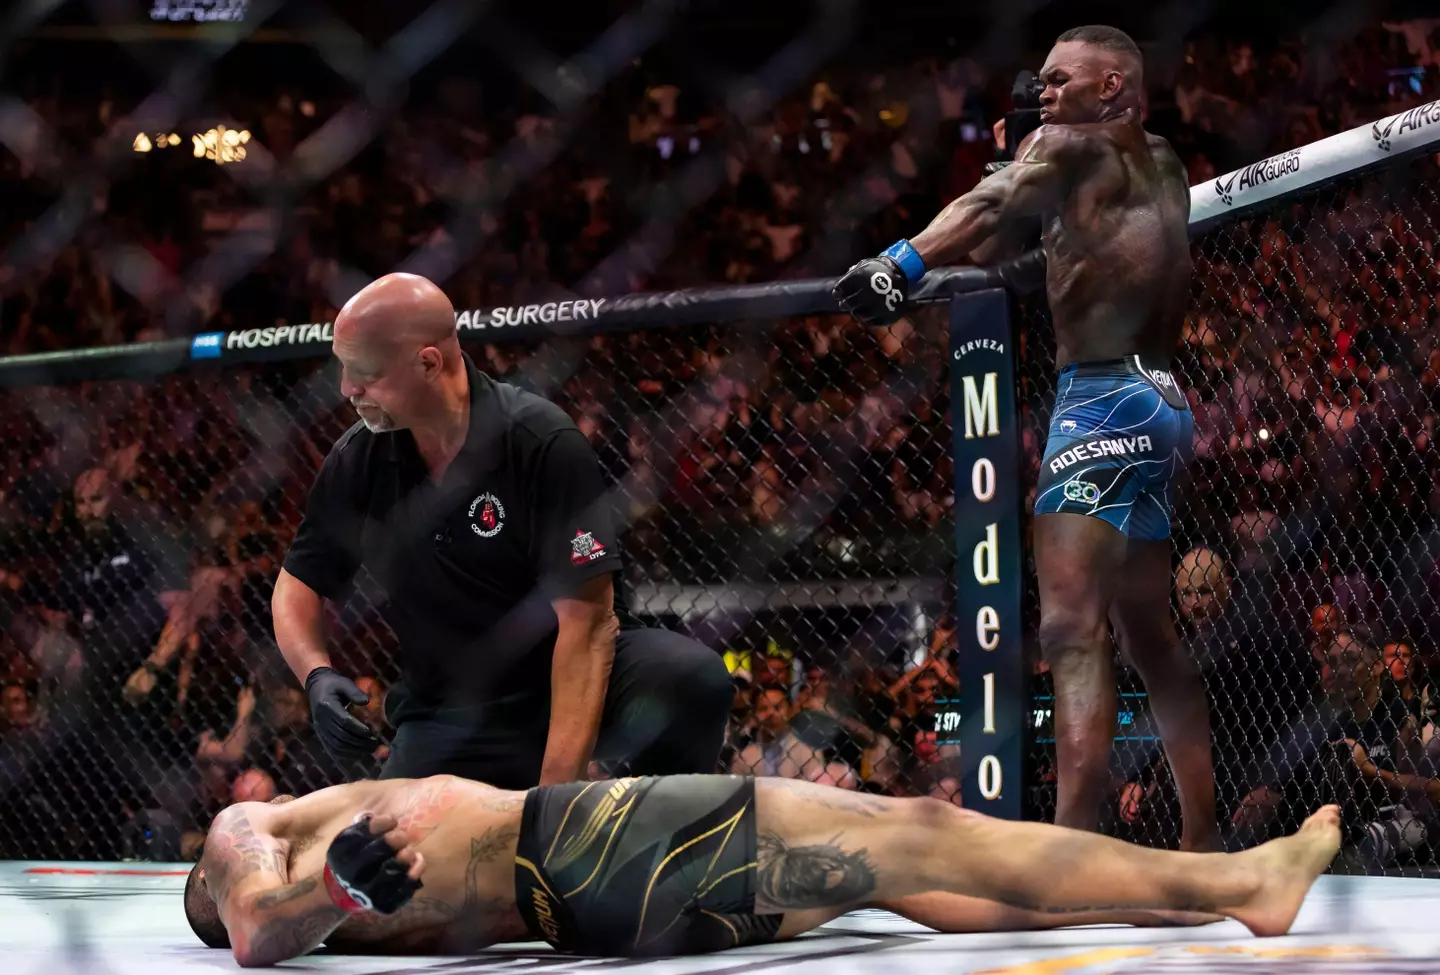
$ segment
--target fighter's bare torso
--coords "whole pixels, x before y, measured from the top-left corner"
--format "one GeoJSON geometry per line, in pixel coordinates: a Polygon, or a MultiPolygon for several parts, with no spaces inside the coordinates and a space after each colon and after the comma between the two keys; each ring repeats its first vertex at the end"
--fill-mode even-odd
{"type": "Polygon", "coordinates": [[[256,833],[272,837],[284,859],[287,882],[318,874],[324,867],[327,850],[333,838],[362,812],[395,816],[401,830],[414,837],[426,862],[423,886],[410,903],[394,915],[359,914],[350,916],[324,940],[331,948],[428,952],[466,952],[504,941],[529,939],[514,902],[514,858],[525,794],[508,792],[452,776],[436,776],[424,779],[368,781],[325,789],[281,806],[250,805],[250,823],[256,833]]]}
{"type": "Polygon", "coordinates": [[[1067,170],[1069,185],[1059,206],[1042,217],[1043,244],[1047,259],[1047,293],[1055,325],[1057,368],[1070,362],[1114,359],[1136,354],[1168,362],[1177,345],[1189,292],[1191,266],[1188,237],[1189,191],[1184,167],[1168,143],[1130,120],[1040,128],[1022,147],[1017,161],[1047,162],[1067,170]],[[1044,148],[1048,137],[1082,144],[1085,151],[1057,154],[1044,148]]]}

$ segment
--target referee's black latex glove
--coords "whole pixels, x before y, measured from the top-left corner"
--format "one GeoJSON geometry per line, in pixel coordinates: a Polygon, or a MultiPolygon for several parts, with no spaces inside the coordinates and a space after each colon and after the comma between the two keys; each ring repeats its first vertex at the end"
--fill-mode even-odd
{"type": "Polygon", "coordinates": [[[343,763],[368,759],[383,742],[361,721],[348,711],[348,705],[368,703],[369,697],[351,680],[328,667],[317,667],[307,676],[305,684],[311,707],[312,725],[326,752],[333,759],[343,763]]]}
{"type": "Polygon", "coordinates": [[[405,906],[423,885],[419,878],[424,868],[423,856],[408,845],[409,838],[397,830],[397,821],[392,817],[374,817],[366,812],[338,834],[328,848],[324,878],[327,890],[333,902],[349,913],[372,911],[385,915],[393,914],[405,906]]]}
{"type": "Polygon", "coordinates": [[[857,262],[839,280],[831,291],[842,309],[864,325],[879,326],[892,324],[900,318],[910,287],[905,274],[896,260],[886,255],[880,255],[857,262]]]}

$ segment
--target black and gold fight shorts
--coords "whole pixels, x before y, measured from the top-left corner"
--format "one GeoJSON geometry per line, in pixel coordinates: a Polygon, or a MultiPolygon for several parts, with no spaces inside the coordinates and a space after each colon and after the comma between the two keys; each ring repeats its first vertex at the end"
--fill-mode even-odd
{"type": "Polygon", "coordinates": [[[534,788],[527,794],[516,856],[516,905],[531,933],[562,953],[607,956],[653,956],[698,954],[775,940],[782,915],[755,916],[756,822],[754,779],[741,776],[687,775],[635,778],[534,788]]]}

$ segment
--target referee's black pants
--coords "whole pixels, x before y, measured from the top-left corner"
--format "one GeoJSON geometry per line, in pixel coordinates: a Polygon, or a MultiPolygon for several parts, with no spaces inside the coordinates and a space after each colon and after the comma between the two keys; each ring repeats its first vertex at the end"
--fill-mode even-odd
{"type": "MultiPolygon", "coordinates": [[[[622,630],[616,640],[615,653],[594,760],[622,774],[655,775],[716,772],[728,714],[733,703],[733,687],[721,655],[700,643],[662,628],[622,630]]],[[[548,692],[473,705],[434,708],[421,706],[400,683],[386,696],[385,715],[396,731],[380,778],[415,778],[448,773],[507,789],[522,790],[538,785],[548,732],[550,705],[548,692]]]]}

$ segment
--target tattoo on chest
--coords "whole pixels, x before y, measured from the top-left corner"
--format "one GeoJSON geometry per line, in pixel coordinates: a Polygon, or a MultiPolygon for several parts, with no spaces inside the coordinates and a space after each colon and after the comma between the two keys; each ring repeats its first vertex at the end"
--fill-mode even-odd
{"type": "Polygon", "coordinates": [[[405,803],[396,816],[400,829],[418,840],[434,830],[445,813],[457,802],[459,797],[448,781],[443,780],[425,783],[422,787],[411,792],[405,803]]]}
{"type": "Polygon", "coordinates": [[[876,880],[866,849],[847,850],[842,847],[838,835],[828,843],[791,847],[775,833],[762,833],[757,840],[757,892],[769,907],[791,910],[852,905],[865,899],[876,890],[876,880]]]}
{"type": "Polygon", "coordinates": [[[459,905],[437,898],[418,895],[400,911],[388,917],[370,914],[354,915],[326,941],[333,947],[341,948],[348,944],[360,945],[381,942],[393,949],[461,951],[477,950],[499,941],[524,935],[523,924],[514,913],[512,898],[504,895],[490,896],[484,892],[486,866],[507,856],[518,838],[518,826],[507,826],[490,829],[470,840],[470,854],[466,867],[463,899],[459,905]]]}
{"type": "MultiPolygon", "coordinates": [[[[483,873],[498,860],[509,857],[518,838],[519,825],[507,825],[488,829],[480,837],[472,837],[470,844],[470,857],[466,870],[465,896],[461,914],[467,925],[493,939],[513,937],[518,933],[514,925],[505,923],[514,919],[513,897],[503,894],[496,896],[484,894],[483,873]]],[[[502,883],[511,882],[508,877],[502,883]]]]}

